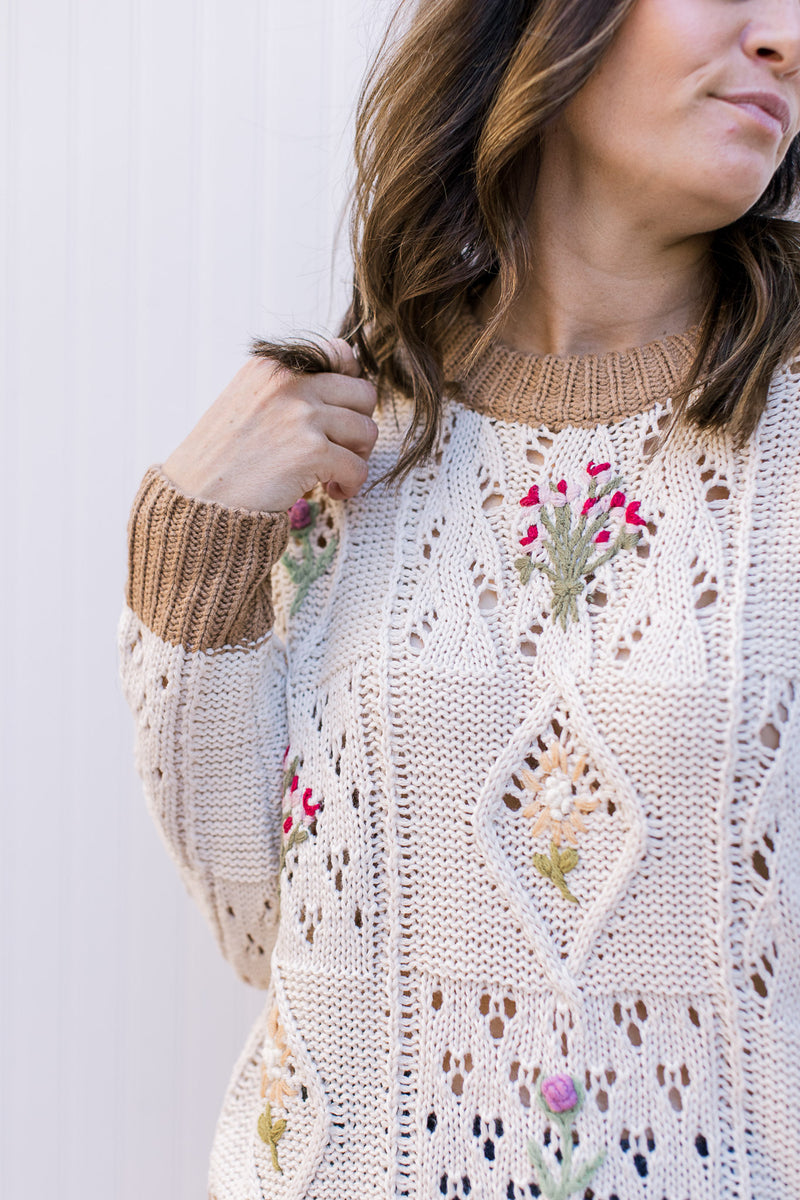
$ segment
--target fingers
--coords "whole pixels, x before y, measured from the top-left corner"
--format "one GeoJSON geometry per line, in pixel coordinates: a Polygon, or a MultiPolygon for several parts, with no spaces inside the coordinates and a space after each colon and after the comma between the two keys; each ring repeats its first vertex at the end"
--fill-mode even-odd
{"type": "Polygon", "coordinates": [[[326,468],[320,475],[320,482],[324,484],[330,496],[335,499],[348,499],[354,497],[366,481],[368,474],[368,467],[364,458],[341,446],[332,444],[326,459],[326,468]]]}
{"type": "Polygon", "coordinates": [[[360,365],[352,348],[347,341],[341,338],[335,338],[327,341],[326,346],[329,351],[334,371],[352,378],[358,378],[361,373],[360,365]]]}
{"type": "Polygon", "coordinates": [[[321,411],[320,427],[330,442],[347,449],[364,458],[368,457],[374,447],[378,434],[377,424],[368,415],[339,406],[325,405],[321,411]]]}
{"type": "Polygon", "coordinates": [[[346,377],[342,374],[324,373],[313,377],[314,392],[318,399],[329,405],[347,408],[371,417],[377,401],[377,391],[374,385],[365,379],[346,377]]]}

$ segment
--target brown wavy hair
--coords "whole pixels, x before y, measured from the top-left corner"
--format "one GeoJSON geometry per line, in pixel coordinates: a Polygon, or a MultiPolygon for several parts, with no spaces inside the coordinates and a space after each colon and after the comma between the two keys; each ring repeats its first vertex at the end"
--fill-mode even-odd
{"type": "MultiPolygon", "coordinates": [[[[350,232],[355,268],[351,301],[340,332],[356,349],[366,374],[378,384],[379,397],[396,388],[414,400],[413,415],[399,458],[385,479],[398,480],[429,457],[436,442],[444,387],[443,336],[465,302],[474,301],[496,277],[500,299],[472,354],[476,357],[492,338],[520,290],[531,260],[525,216],[536,179],[542,130],[559,115],[593,72],[636,0],[421,0],[401,36],[395,26],[408,5],[402,2],[363,86],[357,111],[355,145],[356,178],[352,200],[350,232]]],[[[682,420],[702,428],[729,427],[738,447],[751,436],[763,411],[772,373],[800,347],[800,225],[787,217],[800,189],[800,137],[794,139],[764,194],[746,214],[713,234],[698,354],[673,398],[672,428],[682,420]]],[[[253,341],[251,351],[300,373],[331,370],[330,360],[318,344],[300,339],[285,342],[253,341]]]]}

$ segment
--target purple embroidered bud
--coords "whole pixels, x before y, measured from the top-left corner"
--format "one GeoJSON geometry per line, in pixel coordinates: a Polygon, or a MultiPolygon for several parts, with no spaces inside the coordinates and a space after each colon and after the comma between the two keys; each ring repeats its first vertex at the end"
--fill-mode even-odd
{"type": "Polygon", "coordinates": [[[578,1105],[578,1098],[573,1079],[568,1074],[556,1074],[545,1079],[541,1086],[541,1094],[548,1108],[554,1113],[561,1113],[570,1111],[578,1105]]]}
{"type": "Polygon", "coordinates": [[[312,518],[312,511],[309,502],[305,499],[301,497],[288,511],[290,527],[295,530],[301,530],[306,528],[311,524],[312,518]]]}

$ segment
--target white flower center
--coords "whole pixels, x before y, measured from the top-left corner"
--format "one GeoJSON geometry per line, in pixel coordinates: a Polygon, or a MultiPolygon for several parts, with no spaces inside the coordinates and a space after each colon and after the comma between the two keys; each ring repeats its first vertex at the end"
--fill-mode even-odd
{"type": "Polygon", "coordinates": [[[550,809],[551,817],[559,821],[570,815],[574,807],[574,797],[571,782],[562,775],[560,776],[550,776],[545,780],[542,791],[543,804],[550,809]]]}
{"type": "Polygon", "coordinates": [[[268,1068],[275,1068],[280,1066],[282,1054],[279,1048],[272,1044],[264,1046],[263,1055],[264,1064],[268,1068]]]}

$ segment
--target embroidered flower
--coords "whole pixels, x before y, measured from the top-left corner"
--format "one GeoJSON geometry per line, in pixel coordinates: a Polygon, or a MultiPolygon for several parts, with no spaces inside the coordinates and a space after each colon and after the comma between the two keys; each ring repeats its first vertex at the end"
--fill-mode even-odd
{"type": "Polygon", "coordinates": [[[288,511],[289,520],[291,529],[297,531],[307,528],[312,523],[313,517],[311,506],[305,498],[300,498],[288,511]]]}
{"type": "Polygon", "coordinates": [[[267,1100],[266,1108],[259,1116],[257,1129],[262,1141],[270,1147],[273,1168],[282,1174],[278,1156],[278,1143],[285,1132],[287,1125],[287,1118],[278,1114],[286,1112],[288,1100],[297,1094],[297,1090],[290,1082],[290,1070],[288,1064],[291,1057],[283,1027],[280,1022],[278,1007],[275,1003],[268,1016],[267,1031],[262,1050],[261,1098],[267,1100]]]}
{"type": "Polygon", "coordinates": [[[290,610],[290,615],[294,615],[304,600],[311,586],[328,569],[339,542],[335,536],[330,536],[321,551],[317,554],[312,543],[312,538],[320,511],[320,504],[301,498],[289,510],[289,534],[300,549],[300,558],[287,551],[281,559],[297,589],[290,610]]]}
{"type": "Polygon", "coordinates": [[[561,741],[555,739],[541,757],[535,771],[526,768],[519,773],[525,789],[536,798],[522,810],[522,815],[533,820],[532,836],[537,837],[546,832],[551,837],[550,856],[534,853],[533,863],[539,873],[552,881],[566,899],[573,903],[579,903],[566,882],[566,875],[579,864],[578,834],[587,832],[583,816],[595,811],[601,801],[589,793],[580,792],[579,784],[585,770],[587,755],[580,755],[571,766],[570,757],[561,741]],[[564,839],[570,844],[570,848],[561,850],[564,839]]]}
{"type": "Polygon", "coordinates": [[[535,1170],[540,1191],[545,1200],[567,1200],[572,1196],[583,1193],[605,1158],[605,1151],[600,1152],[573,1173],[573,1146],[580,1143],[573,1130],[578,1114],[583,1104],[585,1094],[579,1080],[567,1074],[558,1074],[540,1079],[536,1089],[537,1103],[558,1130],[561,1145],[556,1157],[560,1167],[560,1178],[556,1180],[546,1165],[541,1149],[532,1139],[528,1143],[528,1153],[535,1170]]]}
{"type": "MultiPolygon", "coordinates": [[[[306,840],[310,833],[316,833],[315,819],[322,803],[312,803],[313,791],[311,787],[300,788],[300,782],[298,772],[300,757],[295,755],[284,771],[282,789],[284,800],[282,816],[282,840],[279,864],[278,890],[280,895],[280,880],[287,855],[292,848],[306,840]]],[[[284,755],[284,765],[289,755],[289,747],[284,755]]]]}
{"type": "Polygon", "coordinates": [[[519,503],[522,508],[535,510],[528,515],[535,518],[519,541],[523,547],[534,546],[530,554],[517,558],[515,564],[523,584],[528,582],[534,570],[539,570],[549,578],[552,586],[553,616],[566,629],[568,620],[579,620],[577,600],[585,589],[587,580],[596,570],[622,550],[632,548],[638,543],[645,520],[638,515],[640,500],[630,500],[621,488],[623,477],[611,475],[610,463],[595,464],[591,459],[585,468],[589,479],[587,495],[581,485],[563,478],[556,483],[533,485],[519,503]],[[594,546],[608,546],[593,558],[594,546]]]}
{"type": "Polygon", "coordinates": [[[570,1111],[578,1105],[578,1098],[572,1077],[565,1074],[558,1074],[545,1078],[542,1084],[541,1091],[542,1097],[551,1113],[561,1113],[570,1111]]]}

